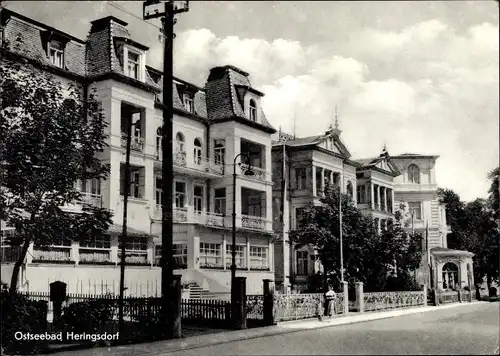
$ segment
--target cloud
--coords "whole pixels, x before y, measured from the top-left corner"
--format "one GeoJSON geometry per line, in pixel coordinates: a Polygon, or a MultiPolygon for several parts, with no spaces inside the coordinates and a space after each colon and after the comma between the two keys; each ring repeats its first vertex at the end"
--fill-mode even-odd
{"type": "Polygon", "coordinates": [[[216,65],[232,64],[250,73],[252,83],[266,94],[262,102],[267,116],[276,129],[279,125],[286,131],[296,130],[301,136],[320,134],[332,123],[334,106],[338,105],[344,140],[355,157],[378,155],[384,143],[395,153],[413,152],[442,155],[438,162],[439,184],[458,190],[466,200],[485,194],[488,189],[484,174],[498,163],[497,149],[498,119],[498,27],[489,23],[477,24],[460,33],[441,21],[433,19],[391,32],[368,28],[336,43],[306,47],[297,41],[282,39],[243,38],[236,36],[218,37],[208,29],[191,30],[178,35],[175,47],[176,75],[203,86],[210,68],[216,65]],[[471,189],[471,181],[478,185],[471,189]]]}

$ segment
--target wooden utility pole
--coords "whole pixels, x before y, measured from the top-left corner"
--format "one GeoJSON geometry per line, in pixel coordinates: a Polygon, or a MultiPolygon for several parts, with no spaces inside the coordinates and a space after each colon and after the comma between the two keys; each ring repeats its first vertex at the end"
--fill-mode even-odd
{"type": "Polygon", "coordinates": [[[173,151],[173,94],[172,88],[173,82],[173,44],[174,34],[173,29],[175,22],[174,15],[189,11],[189,1],[184,1],[181,7],[177,6],[173,0],[164,2],[164,9],[162,13],[158,8],[161,2],[157,0],[152,0],[143,2],[143,19],[147,20],[155,18],[161,18],[163,27],[164,41],[163,95],[162,159],[162,190],[163,194],[162,215],[162,238],[161,281],[162,300],[161,317],[161,326],[166,325],[166,337],[177,338],[181,337],[179,328],[175,328],[174,312],[176,303],[173,285],[174,278],[173,273],[174,268],[173,251],[173,151]]]}

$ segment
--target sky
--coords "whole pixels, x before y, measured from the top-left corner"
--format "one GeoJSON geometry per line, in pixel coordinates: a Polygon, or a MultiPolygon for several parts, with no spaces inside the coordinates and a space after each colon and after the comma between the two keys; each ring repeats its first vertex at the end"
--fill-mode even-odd
{"type": "MultiPolygon", "coordinates": [[[[455,190],[464,201],[487,196],[489,185],[486,174],[499,165],[499,6],[497,1],[418,1],[406,2],[316,1],[312,2],[290,1],[191,1],[189,12],[178,15],[174,48],[174,72],[176,76],[200,86],[204,85],[211,67],[230,64],[249,72],[252,85],[265,93],[262,105],[268,119],[275,128],[302,136],[322,134],[333,121],[336,104],[342,137],[354,159],[378,156],[385,144],[390,154],[413,153],[439,155],[436,166],[438,186],[455,190]]],[[[159,39],[159,20],[142,21],[142,2],[62,1],[3,1],[5,7],[83,39],[89,32],[91,20],[111,15],[126,21],[133,39],[150,47],[147,57],[148,65],[162,69],[163,44],[159,39]]]]}

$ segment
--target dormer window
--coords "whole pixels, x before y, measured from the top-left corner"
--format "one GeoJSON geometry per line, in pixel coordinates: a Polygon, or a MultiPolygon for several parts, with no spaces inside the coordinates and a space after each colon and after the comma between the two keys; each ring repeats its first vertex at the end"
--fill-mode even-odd
{"type": "Polygon", "coordinates": [[[249,104],[249,119],[252,121],[256,122],[257,120],[257,106],[254,100],[252,99],[250,99],[249,104]]]}
{"type": "Polygon", "coordinates": [[[185,93],[184,96],[184,106],[187,111],[191,113],[194,113],[194,101],[193,94],[189,93],[185,93]]]}
{"type": "Polygon", "coordinates": [[[127,66],[126,68],[127,70],[126,75],[132,78],[139,80],[139,71],[140,55],[137,53],[130,50],[128,50],[127,66]]]}
{"type": "Polygon", "coordinates": [[[57,41],[50,41],[48,45],[48,53],[49,59],[51,64],[60,68],[64,68],[64,48],[62,43],[57,41]]]}

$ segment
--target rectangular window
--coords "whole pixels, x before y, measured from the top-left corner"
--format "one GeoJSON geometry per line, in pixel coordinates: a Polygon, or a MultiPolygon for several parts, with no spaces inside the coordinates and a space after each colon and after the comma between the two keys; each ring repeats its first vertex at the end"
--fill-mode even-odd
{"type": "Polygon", "coordinates": [[[409,202],[408,205],[410,214],[413,214],[413,218],[416,220],[420,220],[422,219],[421,212],[421,203],[419,202],[409,202]]]}
{"type": "Polygon", "coordinates": [[[224,165],[225,157],[225,140],[217,139],[215,140],[214,141],[214,162],[215,164],[224,165]]]}
{"type": "MultiPolygon", "coordinates": [[[[246,251],[245,246],[241,245],[236,245],[235,248],[235,257],[236,267],[239,268],[246,268],[246,251]]],[[[226,268],[230,268],[232,264],[232,245],[227,243],[226,248],[226,268]]]]}
{"type": "Polygon", "coordinates": [[[318,196],[322,195],[323,191],[323,186],[322,173],[321,175],[322,168],[316,167],[316,195],[318,196]]]}
{"type": "MultiPolygon", "coordinates": [[[[174,243],[173,246],[172,253],[174,261],[174,269],[187,269],[187,243],[174,243]]],[[[155,245],[155,266],[161,266],[162,250],[162,245],[155,245]]]]}
{"type": "Polygon", "coordinates": [[[221,244],[213,243],[206,243],[200,242],[200,268],[222,268],[221,244]]]}
{"type": "Polygon", "coordinates": [[[161,206],[163,203],[163,199],[162,182],[162,178],[160,177],[156,177],[155,182],[155,202],[157,206],[161,207],[161,206]]]}
{"type": "Polygon", "coordinates": [[[139,79],[139,64],[140,56],[138,53],[128,50],[127,72],[128,76],[135,79],[139,79]]]}
{"type": "Polygon", "coordinates": [[[364,185],[358,185],[357,188],[357,202],[360,203],[365,203],[366,190],[366,186],[364,185]]]}
{"type": "Polygon", "coordinates": [[[308,264],[309,256],[307,251],[297,251],[297,274],[300,275],[308,275],[308,264]]]}
{"type": "MultiPolygon", "coordinates": [[[[144,168],[135,167],[131,167],[130,172],[130,178],[129,182],[130,184],[129,193],[129,197],[138,198],[142,198],[144,193],[144,186],[143,182],[144,176],[144,168]]],[[[124,196],[125,190],[125,168],[123,163],[120,167],[120,194],[124,196]]]]}
{"type": "MultiPolygon", "coordinates": [[[[128,237],[128,241],[125,242],[126,260],[126,264],[138,264],[143,265],[148,263],[147,253],[148,245],[148,237],[128,237]]],[[[121,260],[121,241],[119,247],[119,260],[121,260]]]]}
{"type": "Polygon", "coordinates": [[[304,167],[300,167],[295,169],[296,183],[296,189],[303,190],[301,189],[306,189],[306,178],[307,180],[306,168],[304,167]]]}
{"type": "Polygon", "coordinates": [[[176,208],[178,208],[182,209],[186,207],[186,183],[184,182],[177,182],[179,181],[175,182],[175,198],[176,208]]]}
{"type": "Polygon", "coordinates": [[[202,186],[195,185],[194,188],[194,195],[193,199],[194,207],[194,211],[199,213],[203,211],[203,205],[204,198],[203,193],[204,187],[202,186]]]}
{"type": "Polygon", "coordinates": [[[189,113],[194,113],[194,104],[193,95],[190,93],[185,93],[184,96],[184,104],[186,111],[191,112],[189,113]]]}
{"type": "Polygon", "coordinates": [[[304,216],[304,212],[305,208],[297,208],[295,209],[296,213],[296,218],[295,227],[296,229],[300,228],[303,222],[304,216]]]}
{"type": "Polygon", "coordinates": [[[215,189],[214,206],[214,212],[217,214],[225,215],[226,211],[226,188],[218,188],[220,189],[215,189]]]}
{"type": "Polygon", "coordinates": [[[61,42],[53,41],[51,41],[48,45],[48,51],[49,59],[52,65],[62,68],[64,67],[64,50],[63,46],[61,42]]]}
{"type": "Polygon", "coordinates": [[[268,253],[268,249],[267,247],[263,247],[251,246],[250,249],[250,268],[253,269],[269,269],[268,253]]]}
{"type": "Polygon", "coordinates": [[[110,249],[111,245],[111,237],[107,235],[102,235],[104,236],[99,236],[89,241],[80,241],[80,247],[84,248],[99,249],[110,249]]]}

